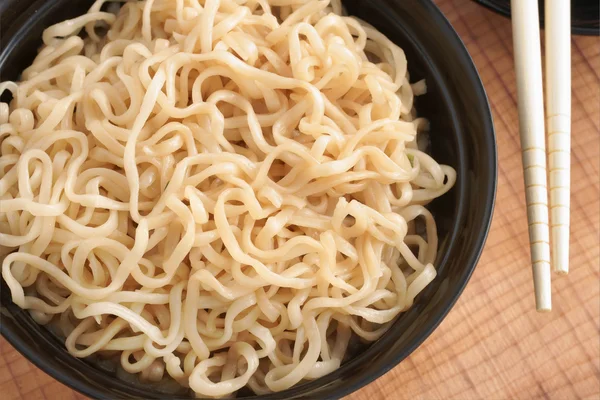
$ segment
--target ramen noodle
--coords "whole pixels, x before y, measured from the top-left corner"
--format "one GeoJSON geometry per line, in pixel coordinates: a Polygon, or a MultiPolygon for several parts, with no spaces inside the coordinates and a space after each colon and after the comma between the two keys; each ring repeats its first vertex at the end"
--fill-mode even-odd
{"type": "Polygon", "coordinates": [[[425,92],[424,81],[410,85],[404,52],[371,26],[344,13],[339,0],[153,0],[110,3],[98,0],[85,15],[46,28],[38,55],[17,82],[1,82],[0,93],[12,96],[10,103],[0,103],[0,239],[3,275],[15,304],[27,310],[39,324],[57,323],[70,354],[82,358],[96,353],[119,357],[122,368],[148,382],[170,377],[200,396],[223,397],[247,387],[258,394],[285,390],[302,381],[317,379],[340,367],[352,336],[374,342],[436,276],[434,265],[438,244],[435,220],[424,205],[447,192],[457,179],[453,168],[439,164],[418,145],[429,125],[413,111],[413,95],[425,92]]]}

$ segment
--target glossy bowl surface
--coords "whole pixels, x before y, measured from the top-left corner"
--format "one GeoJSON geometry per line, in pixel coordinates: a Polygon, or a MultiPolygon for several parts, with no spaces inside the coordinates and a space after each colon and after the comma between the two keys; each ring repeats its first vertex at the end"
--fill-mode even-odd
{"type": "MultiPolygon", "coordinates": [[[[432,2],[419,0],[344,0],[348,12],[371,23],[404,49],[408,58],[411,81],[426,78],[428,93],[418,98],[416,105],[419,115],[427,117],[431,124],[432,153],[438,161],[451,165],[458,171],[458,182],[451,192],[432,203],[431,208],[437,220],[440,239],[440,249],[437,263],[438,277],[418,298],[414,306],[400,317],[382,338],[359,352],[336,371],[320,379],[298,385],[284,392],[261,396],[249,396],[240,398],[281,399],[331,399],[343,397],[381,376],[405,358],[421,344],[439,324],[455,303],[471,276],[484,245],[492,217],[497,177],[497,162],[495,138],[491,113],[484,89],[472,61],[463,44],[449,23],[432,2]]],[[[33,321],[30,316],[12,303],[6,285],[2,281],[0,333],[18,350],[40,368],[60,381],[92,398],[101,399],[176,399],[193,398],[189,392],[169,392],[131,380],[126,382],[98,367],[88,360],[77,359],[68,354],[61,340],[33,321]]],[[[1,0],[0,5],[1,22],[0,80],[17,80],[21,71],[31,63],[41,42],[42,30],[52,24],[84,13],[91,4],[91,0],[1,0]]]]}

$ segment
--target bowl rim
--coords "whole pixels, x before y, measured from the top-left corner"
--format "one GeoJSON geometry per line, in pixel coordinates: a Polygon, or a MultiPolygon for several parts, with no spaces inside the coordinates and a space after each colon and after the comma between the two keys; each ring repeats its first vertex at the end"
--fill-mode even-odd
{"type": "MultiPolygon", "coordinates": [[[[487,152],[489,170],[485,187],[479,189],[482,196],[489,200],[485,205],[482,215],[483,222],[477,232],[477,238],[471,246],[466,268],[454,287],[448,300],[438,313],[422,328],[421,333],[399,352],[383,367],[369,374],[365,374],[362,378],[342,387],[326,399],[338,399],[358,390],[379,378],[397,365],[423,343],[441,323],[455,304],[467,285],[476,267],[484,248],[491,226],[497,191],[498,167],[497,141],[490,104],[480,76],[464,43],[440,9],[431,1],[425,1],[423,5],[436,25],[456,43],[455,48],[465,67],[465,73],[472,84],[471,89],[479,101],[479,111],[484,127],[484,134],[490,136],[484,141],[487,152]]],[[[63,373],[54,371],[48,361],[37,353],[33,347],[4,324],[0,322],[0,334],[20,353],[37,367],[61,383],[89,397],[102,400],[106,396],[82,379],[76,379],[63,373]]],[[[29,19],[33,14],[31,10],[37,5],[37,11],[52,7],[52,1],[35,0],[18,19],[29,19]]],[[[9,28],[9,42],[3,40],[0,49],[0,65],[5,48],[10,47],[10,42],[16,39],[9,28]]],[[[256,397],[258,399],[272,399],[281,398],[276,395],[286,395],[287,391],[256,397]]],[[[374,2],[376,7],[383,7],[383,2],[374,2]]],[[[15,32],[20,31],[20,26],[15,32]]]]}

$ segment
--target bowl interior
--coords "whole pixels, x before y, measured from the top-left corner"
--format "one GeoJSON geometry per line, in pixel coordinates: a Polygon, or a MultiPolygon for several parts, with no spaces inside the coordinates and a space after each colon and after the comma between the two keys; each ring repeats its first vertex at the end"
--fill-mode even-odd
{"type": "MultiPolygon", "coordinates": [[[[475,266],[484,243],[492,216],[496,181],[496,151],[492,120],[486,96],[474,66],[461,41],[438,9],[428,1],[382,0],[378,1],[344,0],[344,4],[350,14],[357,16],[378,28],[406,52],[411,81],[426,79],[429,92],[416,100],[418,115],[428,118],[431,124],[432,153],[436,160],[454,167],[458,174],[457,184],[449,193],[430,204],[438,225],[440,246],[437,264],[439,277],[418,297],[414,306],[399,317],[390,330],[378,341],[360,350],[338,370],[318,380],[301,384],[284,392],[251,398],[272,399],[291,399],[340,398],[379,377],[411,353],[437,326],[453,305],[465,286],[475,266]]],[[[40,368],[64,383],[94,398],[160,399],[167,395],[171,398],[193,398],[190,393],[181,390],[172,392],[138,382],[136,378],[122,380],[101,369],[89,360],[76,359],[68,354],[61,340],[33,321],[29,315],[11,302],[9,290],[2,280],[1,302],[2,322],[0,329],[9,342],[40,368]]],[[[54,23],[85,13],[92,0],[59,0],[47,1],[3,0],[2,5],[2,39],[0,51],[0,81],[17,80],[21,71],[32,62],[40,45],[43,29],[54,23]]]]}

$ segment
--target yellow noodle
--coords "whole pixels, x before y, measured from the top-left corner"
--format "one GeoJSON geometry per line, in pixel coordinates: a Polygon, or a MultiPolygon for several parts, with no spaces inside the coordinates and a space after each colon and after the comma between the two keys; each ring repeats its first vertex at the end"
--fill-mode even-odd
{"type": "Polygon", "coordinates": [[[17,83],[0,82],[0,92],[12,92],[11,104],[0,103],[0,240],[3,276],[17,305],[29,310],[38,323],[56,322],[66,338],[66,348],[77,358],[104,351],[119,352],[122,369],[151,382],[168,376],[202,396],[225,397],[246,386],[259,394],[284,390],[300,382],[321,377],[342,365],[352,335],[375,341],[434,278],[438,243],[436,223],[425,205],[452,188],[457,174],[419,149],[417,138],[429,125],[415,116],[412,95],[425,93],[425,82],[409,83],[405,53],[382,34],[359,19],[343,16],[340,0],[147,0],[105,4],[107,0],[97,0],[86,15],[46,28],[39,54],[17,83]]]}

